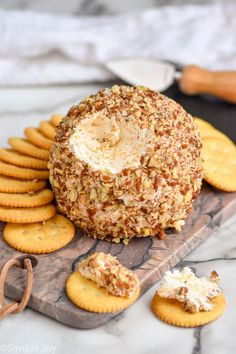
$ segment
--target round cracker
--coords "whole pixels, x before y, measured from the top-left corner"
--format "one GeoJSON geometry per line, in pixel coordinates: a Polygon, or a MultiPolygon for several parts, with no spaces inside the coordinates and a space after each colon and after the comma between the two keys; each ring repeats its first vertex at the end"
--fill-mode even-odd
{"type": "Polygon", "coordinates": [[[204,325],[213,321],[223,314],[226,304],[225,296],[221,294],[211,300],[212,304],[214,304],[214,307],[212,311],[201,311],[193,314],[185,311],[184,310],[180,302],[173,300],[161,298],[158,293],[154,295],[151,305],[151,307],[156,316],[163,321],[169,324],[181,327],[195,327],[204,325]]]}
{"type": "Polygon", "coordinates": [[[0,205],[10,207],[34,207],[48,204],[52,201],[54,197],[53,192],[49,189],[43,189],[43,190],[33,193],[20,194],[16,194],[0,193],[0,205]]]}
{"type": "Polygon", "coordinates": [[[8,139],[8,143],[16,150],[28,156],[34,157],[39,159],[48,160],[49,158],[49,152],[48,150],[39,148],[32,144],[28,141],[25,139],[17,137],[11,137],[8,139]]]}
{"type": "Polygon", "coordinates": [[[68,296],[73,303],[77,306],[85,310],[98,313],[111,313],[120,311],[126,308],[136,301],[139,296],[140,292],[140,288],[138,288],[134,294],[130,297],[122,297],[110,295],[105,289],[97,286],[96,283],[83,277],[79,271],[76,271],[71,274],[68,279],[66,285],[66,291],[68,296]]]}
{"type": "Polygon", "coordinates": [[[9,177],[5,176],[0,176],[0,192],[7,193],[24,193],[37,191],[42,189],[45,188],[47,182],[42,180],[40,181],[36,180],[30,181],[32,180],[22,180],[9,177]]]}
{"type": "Polygon", "coordinates": [[[31,223],[45,221],[53,217],[56,213],[56,209],[54,205],[52,204],[48,204],[48,205],[30,208],[17,208],[5,207],[1,206],[0,209],[0,221],[14,223],[31,223]]]}
{"type": "Polygon", "coordinates": [[[194,120],[198,126],[200,130],[202,128],[214,129],[214,127],[209,123],[203,119],[199,117],[193,116],[194,120]]]}
{"type": "Polygon", "coordinates": [[[209,128],[201,128],[200,126],[200,136],[203,140],[207,138],[217,138],[226,141],[232,145],[235,146],[235,145],[231,139],[223,133],[220,131],[214,128],[215,127],[209,128]]]}
{"type": "Polygon", "coordinates": [[[24,132],[27,139],[29,141],[33,144],[40,148],[45,149],[50,149],[53,143],[53,141],[47,138],[36,128],[25,128],[24,132]]]}
{"type": "Polygon", "coordinates": [[[39,129],[42,134],[49,139],[54,140],[54,139],[56,132],[55,127],[48,121],[44,120],[40,122],[39,129]]]}
{"type": "Polygon", "coordinates": [[[63,247],[67,244],[73,239],[75,230],[73,223],[61,215],[58,214],[43,223],[24,224],[20,223],[18,224],[8,223],[4,229],[3,235],[6,242],[12,247],[16,249],[25,253],[42,254],[49,253],[59,249],[63,247]]]}
{"type": "Polygon", "coordinates": [[[57,126],[58,126],[64,117],[63,115],[57,114],[52,114],[50,121],[52,124],[52,125],[56,127],[57,126]]]}
{"type": "Polygon", "coordinates": [[[224,140],[217,138],[207,138],[203,140],[202,157],[204,161],[203,167],[204,169],[204,178],[208,183],[217,188],[223,191],[230,192],[236,192],[236,147],[230,143],[224,140]]]}
{"type": "Polygon", "coordinates": [[[47,162],[46,160],[42,160],[35,158],[27,156],[19,152],[12,149],[2,148],[0,148],[0,160],[4,161],[4,162],[18,166],[27,168],[40,169],[44,170],[47,169],[47,162]]]}
{"type": "Polygon", "coordinates": [[[47,170],[37,170],[25,168],[20,167],[8,164],[4,162],[0,161],[0,174],[11,177],[23,179],[35,179],[44,180],[48,179],[49,175],[49,171],[47,170]]]}

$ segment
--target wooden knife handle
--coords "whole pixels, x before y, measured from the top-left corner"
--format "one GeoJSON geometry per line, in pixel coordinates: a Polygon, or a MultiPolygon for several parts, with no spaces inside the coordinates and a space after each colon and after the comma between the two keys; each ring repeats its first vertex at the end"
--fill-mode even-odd
{"type": "Polygon", "coordinates": [[[224,100],[232,103],[236,103],[236,71],[210,71],[194,65],[189,65],[182,70],[182,75],[179,81],[180,88],[182,92],[189,95],[202,94],[207,94],[215,96],[224,100]]]}

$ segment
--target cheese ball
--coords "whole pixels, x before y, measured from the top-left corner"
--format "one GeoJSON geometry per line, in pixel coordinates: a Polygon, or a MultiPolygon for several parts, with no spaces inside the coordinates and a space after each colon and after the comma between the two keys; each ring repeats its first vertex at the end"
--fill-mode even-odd
{"type": "Polygon", "coordinates": [[[192,208],[192,203],[200,191],[202,179],[201,141],[198,128],[193,119],[180,105],[171,99],[146,87],[113,86],[109,89],[103,89],[96,94],[84,99],[77,105],[73,106],[57,128],[55,141],[51,149],[49,162],[50,180],[60,212],[66,216],[88,234],[96,238],[127,243],[132,237],[157,236],[163,237],[165,229],[170,228],[180,230],[192,208]]]}

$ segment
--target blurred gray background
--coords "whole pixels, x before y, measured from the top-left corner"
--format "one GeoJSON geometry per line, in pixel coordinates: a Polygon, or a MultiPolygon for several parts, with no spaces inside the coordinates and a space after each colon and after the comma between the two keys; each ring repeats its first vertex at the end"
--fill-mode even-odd
{"type": "Polygon", "coordinates": [[[216,3],[216,2],[225,4],[228,0],[0,0],[0,8],[9,9],[27,9],[37,11],[55,12],[56,13],[65,14],[65,13],[77,15],[93,15],[110,14],[126,12],[130,10],[137,10],[149,7],[157,6],[161,6],[169,4],[179,4],[180,6],[184,4],[193,4],[216,3]]]}

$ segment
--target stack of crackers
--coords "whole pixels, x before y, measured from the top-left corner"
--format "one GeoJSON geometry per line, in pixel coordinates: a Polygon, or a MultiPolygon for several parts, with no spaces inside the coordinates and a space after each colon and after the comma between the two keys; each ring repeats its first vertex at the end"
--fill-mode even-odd
{"type": "Polygon", "coordinates": [[[53,115],[50,121],[42,121],[38,128],[26,128],[24,133],[26,138],[14,137],[8,139],[11,148],[0,148],[0,221],[22,223],[35,222],[39,222],[47,220],[54,216],[56,212],[55,206],[51,203],[54,197],[52,190],[48,188],[47,183],[49,174],[47,166],[49,157],[49,150],[52,145],[55,134],[55,128],[62,117],[58,115],[53,115]]]}
{"type": "Polygon", "coordinates": [[[204,170],[204,179],[210,184],[216,188],[223,191],[228,192],[236,192],[236,147],[234,143],[224,134],[220,131],[215,128],[209,123],[200,118],[195,117],[195,121],[198,126],[200,131],[200,135],[203,141],[202,156],[204,162],[203,166],[204,170]]]}
{"type": "Polygon", "coordinates": [[[24,132],[26,138],[12,137],[8,139],[11,148],[0,148],[0,221],[7,222],[3,235],[6,242],[12,247],[20,251],[28,253],[48,253],[56,250],[64,246],[71,241],[74,235],[74,225],[68,220],[61,215],[56,214],[56,207],[52,202],[54,198],[53,193],[48,182],[49,173],[48,168],[49,151],[53,143],[56,127],[62,119],[62,115],[53,115],[50,121],[41,121],[38,128],[26,128],[24,132]]]}

